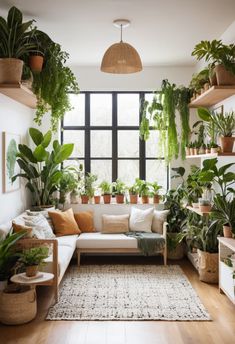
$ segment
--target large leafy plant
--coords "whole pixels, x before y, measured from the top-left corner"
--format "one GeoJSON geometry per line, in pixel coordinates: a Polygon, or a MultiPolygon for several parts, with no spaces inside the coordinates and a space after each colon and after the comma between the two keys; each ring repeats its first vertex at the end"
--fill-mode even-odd
{"type": "Polygon", "coordinates": [[[22,253],[19,254],[20,260],[19,258],[19,262],[26,266],[42,265],[44,260],[48,257],[49,253],[49,247],[45,246],[40,246],[42,247],[33,247],[28,249],[24,249],[22,253]]]}
{"type": "Polygon", "coordinates": [[[38,206],[51,204],[53,192],[57,190],[63,173],[59,169],[60,164],[69,157],[72,153],[74,145],[72,144],[68,144],[60,145],[58,141],[54,140],[51,151],[46,149],[51,144],[52,134],[50,130],[44,135],[38,130],[34,128],[30,128],[29,133],[36,147],[32,151],[27,145],[21,144],[17,145],[19,150],[17,162],[22,171],[20,174],[18,174],[12,178],[13,181],[20,177],[26,179],[26,187],[31,191],[33,198],[33,203],[38,206]]]}
{"type": "Polygon", "coordinates": [[[215,128],[219,135],[226,137],[231,137],[235,131],[235,112],[231,111],[224,114],[220,113],[211,113],[208,109],[204,108],[199,108],[198,111],[198,116],[204,121],[208,123],[213,124],[215,128]]]}
{"type": "Polygon", "coordinates": [[[216,223],[221,226],[226,225],[232,228],[232,230],[235,234],[235,198],[229,200],[224,197],[220,195],[216,195],[213,200],[214,204],[212,210],[211,216],[215,223],[216,223]]]}

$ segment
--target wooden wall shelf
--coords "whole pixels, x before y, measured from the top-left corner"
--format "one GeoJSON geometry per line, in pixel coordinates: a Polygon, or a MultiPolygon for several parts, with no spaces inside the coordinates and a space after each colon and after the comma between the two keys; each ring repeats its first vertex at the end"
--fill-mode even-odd
{"type": "Polygon", "coordinates": [[[213,86],[199,96],[189,104],[189,107],[193,108],[202,107],[210,107],[229,97],[233,95],[235,95],[235,86],[213,86]]]}
{"type": "Polygon", "coordinates": [[[0,84],[0,93],[1,93],[13,99],[18,102],[27,106],[33,109],[37,108],[36,107],[36,97],[30,89],[29,89],[25,86],[21,84],[0,84]]]}
{"type": "Polygon", "coordinates": [[[232,156],[230,157],[234,156],[235,158],[235,152],[229,153],[225,153],[219,152],[221,153],[213,153],[205,154],[191,155],[187,155],[186,157],[187,159],[194,158],[209,158],[218,157],[218,156],[220,157],[224,157],[228,156],[226,157],[232,156]]]}

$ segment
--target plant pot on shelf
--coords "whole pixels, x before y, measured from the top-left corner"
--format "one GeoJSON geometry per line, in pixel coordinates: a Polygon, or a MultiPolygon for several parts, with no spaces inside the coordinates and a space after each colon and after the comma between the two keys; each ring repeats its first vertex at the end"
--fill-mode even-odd
{"type": "Polygon", "coordinates": [[[37,55],[31,55],[29,58],[29,63],[30,69],[34,72],[41,72],[42,70],[44,60],[43,56],[37,55]]]}
{"type": "Polygon", "coordinates": [[[218,153],[218,147],[214,148],[212,146],[210,153],[218,153]]]}
{"type": "Polygon", "coordinates": [[[154,205],[155,204],[159,204],[160,200],[160,195],[154,195],[153,200],[154,205]]]}
{"type": "Polygon", "coordinates": [[[218,253],[211,253],[202,251],[198,249],[197,251],[198,255],[199,275],[199,280],[204,282],[211,283],[218,283],[218,253]]]}
{"type": "Polygon", "coordinates": [[[103,197],[104,204],[110,204],[111,202],[112,195],[110,194],[104,194],[103,197]]]}
{"type": "Polygon", "coordinates": [[[190,155],[194,155],[194,148],[190,148],[190,155]]]}
{"type": "Polygon", "coordinates": [[[198,155],[199,149],[197,148],[193,148],[193,155],[198,155]]]}
{"type": "Polygon", "coordinates": [[[138,195],[134,194],[130,194],[130,203],[133,204],[137,204],[138,202],[138,195]]]}
{"type": "Polygon", "coordinates": [[[211,149],[207,148],[206,150],[206,154],[210,154],[211,153],[211,149]]]}
{"type": "Polygon", "coordinates": [[[233,148],[235,137],[225,137],[221,136],[220,139],[221,149],[223,153],[231,153],[233,150],[233,148]]]}
{"type": "Polygon", "coordinates": [[[31,266],[26,266],[26,276],[28,277],[32,277],[37,275],[38,270],[39,266],[37,265],[33,265],[31,266]]]}
{"type": "Polygon", "coordinates": [[[200,154],[205,154],[205,149],[204,148],[200,148],[199,153],[200,154]]]}
{"type": "Polygon", "coordinates": [[[143,196],[145,195],[141,196],[142,202],[144,204],[148,204],[149,202],[149,196],[143,196]]]}
{"type": "Polygon", "coordinates": [[[81,195],[81,200],[82,204],[88,204],[89,200],[89,196],[85,195],[81,195]]]}
{"type": "Polygon", "coordinates": [[[232,228],[230,226],[224,225],[223,228],[223,236],[226,238],[232,238],[232,228]]]}
{"type": "Polygon", "coordinates": [[[188,147],[187,146],[185,150],[186,156],[189,156],[190,154],[190,148],[188,147]]]}
{"type": "Polygon", "coordinates": [[[96,204],[100,204],[100,202],[101,196],[97,195],[95,196],[94,197],[94,203],[96,204]]]}
{"type": "Polygon", "coordinates": [[[117,194],[115,195],[116,201],[116,203],[119,204],[123,204],[124,202],[124,195],[122,194],[117,194]]]}
{"type": "Polygon", "coordinates": [[[199,205],[199,209],[201,213],[209,213],[211,210],[211,205],[199,205]]]}
{"type": "Polygon", "coordinates": [[[206,91],[210,88],[210,84],[209,83],[205,83],[204,86],[204,90],[206,91]]]}
{"type": "Polygon", "coordinates": [[[13,58],[0,58],[0,84],[19,84],[21,81],[23,66],[23,61],[19,59],[13,58]]]}
{"type": "Polygon", "coordinates": [[[218,85],[220,86],[224,86],[235,85],[235,75],[231,72],[225,69],[224,65],[216,65],[215,68],[216,77],[218,85]]]}
{"type": "Polygon", "coordinates": [[[214,86],[218,85],[217,82],[216,73],[214,72],[212,76],[209,77],[210,82],[210,86],[214,86]]]}

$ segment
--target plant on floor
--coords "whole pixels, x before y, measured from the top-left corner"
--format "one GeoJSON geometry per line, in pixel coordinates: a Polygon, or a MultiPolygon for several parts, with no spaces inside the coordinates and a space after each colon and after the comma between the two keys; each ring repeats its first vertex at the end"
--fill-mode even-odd
{"type": "Polygon", "coordinates": [[[22,231],[17,233],[12,234],[12,233],[8,234],[6,238],[4,239],[0,239],[0,281],[5,281],[10,277],[11,273],[11,271],[16,262],[18,258],[17,254],[14,248],[14,246],[17,242],[19,240],[25,236],[27,232],[23,231],[22,231]]]}
{"type": "Polygon", "coordinates": [[[26,275],[29,277],[35,276],[38,270],[38,267],[43,265],[44,261],[49,255],[49,248],[46,246],[42,246],[40,247],[34,247],[27,249],[23,249],[22,253],[18,254],[19,258],[19,263],[26,268],[26,275]]]}
{"type": "Polygon", "coordinates": [[[60,145],[58,141],[54,140],[51,151],[45,149],[51,144],[52,134],[50,130],[44,135],[36,128],[29,128],[29,134],[36,147],[32,151],[27,145],[21,144],[18,145],[19,154],[18,155],[17,162],[22,171],[22,172],[14,176],[11,181],[15,181],[19,177],[26,179],[26,187],[31,191],[33,199],[33,205],[40,206],[49,205],[53,202],[52,197],[53,192],[57,190],[62,177],[62,173],[59,169],[60,164],[65,160],[67,160],[72,153],[75,144],[66,144],[60,145]]]}

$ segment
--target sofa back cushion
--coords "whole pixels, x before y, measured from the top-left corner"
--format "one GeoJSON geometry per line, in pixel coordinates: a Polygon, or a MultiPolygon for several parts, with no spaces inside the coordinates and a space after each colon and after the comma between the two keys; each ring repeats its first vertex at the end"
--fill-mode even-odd
{"type": "Polygon", "coordinates": [[[125,233],[129,231],[129,214],[124,214],[126,215],[102,215],[102,224],[103,224],[101,232],[104,234],[110,234],[125,233]]]}
{"type": "Polygon", "coordinates": [[[39,211],[37,214],[31,215],[24,215],[25,225],[33,228],[33,231],[38,232],[39,232],[43,235],[45,239],[50,239],[55,238],[55,234],[53,233],[52,229],[44,215],[42,215],[39,211]]]}
{"type": "Polygon", "coordinates": [[[131,211],[130,220],[130,229],[131,231],[142,232],[151,232],[152,222],[154,212],[154,208],[144,209],[146,210],[139,209],[135,207],[132,207],[131,211]]]}
{"type": "Polygon", "coordinates": [[[153,232],[161,234],[163,233],[163,225],[167,220],[167,216],[169,212],[169,210],[154,210],[154,212],[152,224],[152,232],[153,232]]]}
{"type": "Polygon", "coordinates": [[[84,212],[74,213],[74,217],[77,224],[81,232],[85,233],[94,232],[95,232],[94,221],[94,216],[92,211],[86,211],[84,212]]]}
{"type": "Polygon", "coordinates": [[[49,212],[49,215],[52,220],[56,236],[58,236],[78,234],[81,232],[74,217],[73,211],[71,208],[63,212],[57,211],[49,212]]]}

